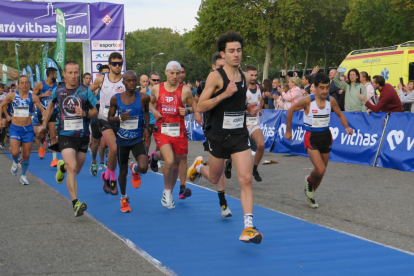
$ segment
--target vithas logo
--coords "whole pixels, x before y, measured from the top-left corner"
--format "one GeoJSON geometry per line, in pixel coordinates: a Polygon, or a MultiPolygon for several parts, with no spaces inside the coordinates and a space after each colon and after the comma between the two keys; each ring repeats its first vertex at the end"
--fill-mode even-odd
{"type": "Polygon", "coordinates": [[[404,133],[402,130],[396,131],[398,130],[393,130],[388,134],[387,139],[387,141],[389,144],[391,150],[395,150],[397,145],[401,144],[404,138],[404,133]],[[395,146],[394,141],[394,139],[396,144],[395,146]]]}

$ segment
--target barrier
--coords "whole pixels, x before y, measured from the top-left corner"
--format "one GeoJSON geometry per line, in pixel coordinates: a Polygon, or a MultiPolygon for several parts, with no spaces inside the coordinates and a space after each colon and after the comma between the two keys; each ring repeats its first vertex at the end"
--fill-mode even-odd
{"type": "MultiPolygon", "coordinates": [[[[413,122],[414,114],[406,113],[395,113],[388,115],[385,113],[372,113],[371,115],[361,112],[344,112],[350,127],[354,129],[354,135],[347,135],[344,128],[335,113],[331,114],[330,130],[332,134],[333,144],[330,156],[331,161],[371,166],[383,167],[396,169],[404,171],[414,171],[414,128],[410,126],[410,118],[413,122]],[[388,124],[384,123],[388,120],[388,124]]],[[[265,151],[269,152],[272,148],[273,153],[287,153],[296,155],[307,156],[303,143],[303,139],[305,132],[303,128],[303,112],[295,112],[292,119],[292,141],[287,140],[284,136],[286,129],[286,121],[287,111],[269,110],[263,110],[263,114],[260,118],[260,125],[263,133],[265,142],[265,151]]],[[[185,123],[192,126],[192,140],[197,141],[204,141],[205,139],[200,126],[193,120],[192,116],[188,116],[185,123]]]]}

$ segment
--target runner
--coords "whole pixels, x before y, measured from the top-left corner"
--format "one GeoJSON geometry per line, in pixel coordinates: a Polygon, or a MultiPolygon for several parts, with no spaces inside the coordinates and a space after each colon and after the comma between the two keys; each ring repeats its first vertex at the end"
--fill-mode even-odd
{"type": "Polygon", "coordinates": [[[58,146],[62,156],[63,160],[59,160],[57,166],[56,180],[59,184],[63,183],[67,171],[66,185],[71,198],[75,217],[81,216],[87,208],[87,204],[78,200],[78,192],[76,175],[80,173],[85,160],[89,141],[89,132],[88,119],[96,118],[98,112],[95,106],[97,102],[96,98],[92,91],[86,86],[79,83],[80,71],[78,63],[74,61],[66,61],[64,68],[65,84],[59,86],[52,91],[52,98],[45,112],[43,124],[40,128],[39,132],[43,131],[46,127],[47,123],[52,115],[56,102],[59,106],[58,123],[58,146]]]}
{"type": "Polygon", "coordinates": [[[100,77],[99,75],[90,87],[93,91],[101,87],[100,96],[99,125],[104,139],[109,148],[109,152],[107,162],[107,167],[106,172],[102,172],[101,177],[103,181],[103,189],[105,193],[110,193],[117,196],[118,192],[116,177],[117,149],[115,133],[117,133],[117,125],[111,124],[108,121],[108,114],[110,106],[110,100],[115,94],[124,92],[125,88],[123,82],[123,75],[121,74],[123,63],[123,58],[121,54],[117,52],[114,52],[110,54],[108,61],[109,61],[110,72],[100,77]]]}
{"type": "Polygon", "coordinates": [[[172,196],[172,191],[177,180],[179,164],[181,160],[188,152],[188,144],[186,130],[184,121],[184,117],[193,111],[191,107],[187,109],[183,107],[185,102],[192,107],[192,98],[191,90],[186,86],[177,82],[180,75],[181,65],[175,61],[170,61],[166,67],[165,73],[167,77],[167,81],[154,86],[151,93],[151,101],[150,108],[156,120],[156,124],[153,135],[157,145],[161,152],[161,155],[159,153],[151,155],[153,161],[161,159],[162,154],[164,161],[163,172],[165,187],[161,201],[162,205],[170,209],[175,208],[175,203],[172,196]]]}
{"type": "Polygon", "coordinates": [[[304,138],[304,146],[314,167],[310,175],[305,178],[305,193],[307,202],[311,208],[317,208],[318,204],[316,202],[314,194],[321,182],[326,170],[332,145],[332,136],[329,127],[331,111],[334,111],[340,120],[341,124],[345,127],[346,132],[349,136],[353,134],[353,129],[348,126],[348,121],[340,109],[337,102],[333,97],[329,97],[329,92],[330,80],[328,76],[324,74],[317,74],[314,78],[314,94],[304,98],[294,105],[288,110],[285,136],[288,140],[292,140],[291,123],[294,112],[304,109],[303,121],[306,132],[304,138]]]}
{"type": "MultiPolygon", "coordinates": [[[[2,113],[1,117],[0,115],[0,148],[3,148],[5,145],[5,140],[7,132],[7,121],[6,114],[5,114],[2,113]]],[[[2,83],[0,83],[0,104],[3,102],[6,97],[8,93],[4,91],[4,84],[2,83]]]]}
{"type": "MultiPolygon", "coordinates": [[[[217,184],[217,189],[219,200],[220,207],[221,211],[221,216],[225,218],[226,217],[231,217],[232,213],[227,203],[225,196],[226,178],[225,180],[224,174],[222,174],[217,184]]],[[[204,132],[203,115],[197,111],[197,105],[200,97],[205,85],[205,81],[202,81],[199,86],[193,100],[194,119],[199,125],[203,126],[203,130],[204,132]]],[[[219,52],[216,52],[212,58],[212,69],[214,72],[217,68],[221,68],[225,65],[225,60],[221,56],[219,52]]],[[[208,151],[208,143],[207,141],[203,143],[204,151],[208,151]]]]}
{"type": "Polygon", "coordinates": [[[204,90],[199,100],[197,111],[205,114],[205,131],[209,152],[208,165],[204,165],[202,157],[197,157],[188,170],[188,177],[190,181],[197,182],[201,174],[212,183],[217,184],[222,176],[224,168],[224,159],[232,158],[235,165],[241,190],[241,200],[244,216],[244,229],[239,239],[244,242],[261,243],[263,236],[253,225],[253,198],[251,169],[252,165],[249,136],[245,120],[245,110],[251,108],[246,102],[247,83],[250,83],[251,76],[247,73],[243,73],[238,67],[241,61],[244,41],[240,34],[233,32],[228,32],[219,36],[217,43],[218,49],[225,62],[225,66],[209,74],[204,90]]]}
{"type": "Polygon", "coordinates": [[[34,138],[34,132],[31,120],[30,111],[34,111],[34,104],[43,114],[44,111],[38,97],[29,93],[30,83],[29,78],[22,74],[18,79],[18,84],[19,90],[8,94],[0,106],[1,114],[3,116],[3,107],[9,104],[13,105],[13,111],[10,129],[9,128],[10,142],[10,148],[13,161],[11,172],[13,175],[17,175],[18,171],[19,157],[20,146],[22,149],[22,156],[23,160],[21,164],[22,169],[20,181],[23,185],[29,185],[26,175],[27,168],[28,170],[30,154],[34,138]]]}
{"type": "Polygon", "coordinates": [[[121,192],[121,212],[131,212],[131,210],[126,192],[126,179],[128,172],[128,160],[131,151],[137,163],[131,161],[130,166],[132,177],[132,184],[134,188],[139,188],[141,184],[140,174],[145,174],[148,169],[148,157],[146,148],[144,143],[150,136],[148,127],[149,123],[149,104],[150,98],[147,94],[136,91],[137,83],[137,74],[133,71],[126,71],[123,76],[123,82],[127,91],[115,95],[111,98],[110,109],[108,115],[108,121],[112,123],[119,123],[120,125],[116,138],[116,142],[118,146],[118,161],[120,169],[118,179],[121,192]],[[117,112],[120,116],[114,117],[117,112]]]}
{"type": "MultiPolygon", "coordinates": [[[[46,109],[48,105],[51,100],[51,92],[57,85],[56,81],[57,77],[57,69],[52,67],[46,68],[46,74],[47,78],[36,84],[32,94],[37,95],[44,109],[46,109]]],[[[58,113],[57,108],[55,108],[52,115],[47,123],[47,127],[49,131],[49,136],[52,144],[57,144],[56,133],[56,118],[58,113]]],[[[39,156],[42,160],[45,155],[45,142],[40,143],[39,139],[37,138],[35,139],[39,140],[35,143],[41,147],[38,147],[39,151],[39,156]]],[[[53,159],[50,165],[52,167],[56,167],[58,162],[57,157],[56,151],[52,151],[53,159]]],[[[41,111],[37,110],[37,121],[38,125],[42,125],[43,123],[41,111]]]]}
{"type": "MultiPolygon", "coordinates": [[[[149,87],[149,80],[148,76],[144,75],[140,76],[140,82],[141,88],[140,92],[148,95],[151,96],[151,91],[149,87]]],[[[150,117],[149,124],[147,128],[148,128],[151,137],[151,134],[152,136],[154,126],[156,121],[152,113],[151,112],[149,113],[150,117]]],[[[151,139],[146,139],[145,143],[147,152],[148,152],[150,147],[151,141],[151,139]]],[[[159,74],[158,76],[154,76],[154,74],[151,75],[155,78],[157,77],[157,79],[155,79],[155,82],[159,83],[159,74]]]]}

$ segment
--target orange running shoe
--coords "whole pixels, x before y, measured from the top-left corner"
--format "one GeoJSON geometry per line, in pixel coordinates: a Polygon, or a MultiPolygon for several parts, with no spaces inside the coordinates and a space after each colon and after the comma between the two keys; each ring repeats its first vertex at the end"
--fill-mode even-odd
{"type": "Polygon", "coordinates": [[[244,243],[249,243],[251,242],[256,244],[260,244],[263,238],[263,234],[259,233],[257,228],[255,227],[249,227],[244,229],[239,239],[241,241],[246,242],[244,243]]]}
{"type": "Polygon", "coordinates": [[[125,197],[126,198],[121,198],[121,212],[127,213],[131,212],[131,209],[129,205],[129,198],[125,197]]]}
{"type": "Polygon", "coordinates": [[[43,159],[45,155],[45,148],[41,148],[43,147],[39,148],[38,152],[40,159],[43,159]]]}
{"type": "Polygon", "coordinates": [[[135,172],[133,168],[134,168],[135,163],[131,162],[130,165],[131,172],[132,174],[132,178],[131,183],[132,181],[132,186],[135,188],[139,188],[141,184],[141,180],[140,175],[139,173],[135,172]]]}
{"type": "Polygon", "coordinates": [[[52,167],[56,167],[58,162],[58,159],[56,158],[54,159],[53,159],[50,165],[52,167]]]}
{"type": "Polygon", "coordinates": [[[189,180],[195,184],[197,184],[197,183],[201,176],[201,174],[197,172],[196,166],[201,165],[203,162],[203,158],[202,156],[198,156],[193,163],[189,168],[187,172],[187,176],[189,180]]]}

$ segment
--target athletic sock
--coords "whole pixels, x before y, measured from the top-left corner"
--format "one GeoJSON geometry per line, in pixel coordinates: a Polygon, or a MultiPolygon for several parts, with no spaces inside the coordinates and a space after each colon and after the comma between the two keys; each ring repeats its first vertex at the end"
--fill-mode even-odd
{"type": "Polygon", "coordinates": [[[171,196],[171,189],[164,189],[164,192],[166,196],[171,196]]]}
{"type": "Polygon", "coordinates": [[[307,180],[309,183],[313,183],[313,181],[310,177],[309,175],[307,179],[307,180]]]}
{"type": "Polygon", "coordinates": [[[244,225],[245,229],[249,227],[253,227],[253,214],[245,214],[244,217],[244,225]]]}
{"type": "Polygon", "coordinates": [[[186,183],[182,183],[181,182],[180,187],[184,186],[182,187],[186,187],[186,183]]]}
{"type": "Polygon", "coordinates": [[[126,198],[127,198],[127,194],[123,195],[121,193],[121,199],[126,198]]]}
{"type": "Polygon", "coordinates": [[[25,160],[24,158],[22,164],[21,162],[22,170],[22,175],[26,175],[26,172],[29,165],[29,159],[25,160]]]}
{"type": "Polygon", "coordinates": [[[57,159],[57,153],[56,152],[52,152],[53,159],[57,159]]]}
{"type": "Polygon", "coordinates": [[[78,199],[76,199],[72,201],[73,207],[75,206],[75,205],[78,201],[78,199]]]}
{"type": "Polygon", "coordinates": [[[44,148],[44,143],[40,143],[40,147],[43,148],[44,148]]]}
{"type": "Polygon", "coordinates": [[[133,170],[135,173],[138,173],[138,168],[137,164],[134,163],[133,170]]]}
{"type": "Polygon", "coordinates": [[[110,180],[116,180],[116,174],[115,170],[111,171],[110,172],[110,180]]]}
{"type": "Polygon", "coordinates": [[[16,157],[12,157],[15,164],[18,164],[19,163],[19,159],[18,156],[16,157]]]}
{"type": "Polygon", "coordinates": [[[62,173],[66,173],[65,165],[61,166],[60,165],[60,170],[62,173]]]}
{"type": "Polygon", "coordinates": [[[223,205],[227,206],[227,202],[225,198],[225,190],[221,191],[218,191],[219,202],[220,206],[224,206],[223,205]]]}
{"type": "Polygon", "coordinates": [[[198,165],[196,167],[197,173],[201,173],[201,167],[205,165],[203,164],[198,165]]]}
{"type": "Polygon", "coordinates": [[[104,178],[108,180],[110,179],[110,172],[109,168],[107,168],[105,174],[104,178]]]}

